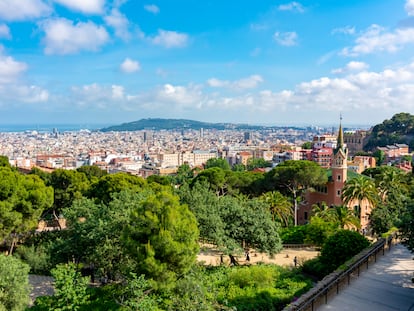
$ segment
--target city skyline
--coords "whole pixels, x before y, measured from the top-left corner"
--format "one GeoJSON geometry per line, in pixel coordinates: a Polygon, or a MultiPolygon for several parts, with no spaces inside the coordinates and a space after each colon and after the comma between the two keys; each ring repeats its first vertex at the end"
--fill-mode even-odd
{"type": "Polygon", "coordinates": [[[201,1],[179,0],[175,1],[91,0],[0,0],[0,123],[5,124],[118,124],[146,118],[169,118],[219,122],[278,125],[311,124],[320,125],[337,124],[342,113],[344,124],[376,125],[400,112],[414,113],[414,0],[318,1],[201,1]]]}

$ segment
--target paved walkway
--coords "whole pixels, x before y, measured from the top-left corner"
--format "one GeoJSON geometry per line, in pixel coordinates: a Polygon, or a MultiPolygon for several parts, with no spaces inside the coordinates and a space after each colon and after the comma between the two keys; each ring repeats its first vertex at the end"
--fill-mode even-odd
{"type": "Polygon", "coordinates": [[[360,277],[352,281],[350,285],[342,290],[339,295],[330,298],[327,305],[321,306],[318,310],[326,311],[328,310],[369,311],[389,311],[393,310],[410,311],[414,311],[414,284],[411,279],[414,277],[414,254],[402,245],[398,244],[393,246],[390,251],[385,250],[385,256],[381,256],[374,265],[370,266],[368,270],[361,273],[360,277]]]}
{"type": "Polygon", "coordinates": [[[42,296],[50,296],[54,294],[53,279],[52,277],[36,275],[29,275],[29,282],[31,286],[31,291],[30,295],[31,303],[32,304],[37,297],[42,296]]]}

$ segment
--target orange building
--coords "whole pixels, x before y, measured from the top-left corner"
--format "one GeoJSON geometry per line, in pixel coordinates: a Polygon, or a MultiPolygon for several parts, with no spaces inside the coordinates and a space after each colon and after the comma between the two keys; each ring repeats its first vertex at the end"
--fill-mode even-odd
{"type": "MultiPolygon", "coordinates": [[[[343,204],[342,197],[341,199],[342,192],[347,180],[348,180],[360,175],[348,169],[347,159],[348,157],[348,149],[344,143],[342,126],[340,124],[337,141],[337,146],[333,151],[331,168],[327,169],[328,181],[325,185],[317,187],[313,191],[309,191],[305,193],[303,201],[299,207],[298,212],[298,224],[306,224],[310,218],[313,205],[320,205],[324,203],[329,207],[341,205],[343,204]]],[[[367,229],[369,222],[369,217],[372,207],[368,202],[364,201],[360,202],[361,214],[361,229],[367,229]]],[[[347,205],[350,209],[354,209],[358,204],[358,202],[351,202],[347,205]]]]}

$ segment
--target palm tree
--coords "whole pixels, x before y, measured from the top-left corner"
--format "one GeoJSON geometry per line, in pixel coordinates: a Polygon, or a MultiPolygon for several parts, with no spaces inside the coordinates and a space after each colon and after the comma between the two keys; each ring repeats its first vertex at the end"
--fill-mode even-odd
{"type": "Polygon", "coordinates": [[[350,180],[346,182],[342,192],[342,199],[345,205],[349,204],[353,201],[358,201],[358,209],[357,214],[359,218],[360,216],[361,204],[365,199],[370,205],[375,206],[378,201],[378,193],[374,181],[364,176],[360,176],[350,180]]]}
{"type": "Polygon", "coordinates": [[[289,220],[293,218],[292,202],[278,191],[272,191],[270,192],[266,192],[259,198],[263,201],[268,204],[270,213],[272,214],[273,222],[277,218],[286,228],[289,224],[289,220]]]}
{"type": "Polygon", "coordinates": [[[355,228],[360,229],[360,223],[359,219],[355,215],[348,207],[343,205],[328,207],[324,201],[321,206],[314,205],[312,210],[313,216],[318,217],[327,222],[334,223],[340,228],[343,229],[346,227],[351,228],[355,228]]]}
{"type": "Polygon", "coordinates": [[[332,220],[337,223],[340,228],[343,229],[346,227],[351,228],[355,227],[355,228],[359,229],[361,225],[358,217],[356,217],[352,210],[350,210],[347,206],[342,205],[334,206],[334,207],[328,210],[332,220]]]}

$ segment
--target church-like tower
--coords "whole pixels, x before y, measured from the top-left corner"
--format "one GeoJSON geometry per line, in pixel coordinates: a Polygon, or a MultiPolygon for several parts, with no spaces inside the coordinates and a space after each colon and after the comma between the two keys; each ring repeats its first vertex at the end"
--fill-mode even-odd
{"type": "Polygon", "coordinates": [[[342,116],[340,122],[338,133],[337,142],[337,146],[333,152],[333,156],[331,168],[332,172],[332,178],[334,194],[334,198],[333,201],[334,205],[341,205],[342,203],[341,196],[344,185],[347,179],[347,166],[348,150],[345,145],[344,142],[342,124],[342,116]]]}

